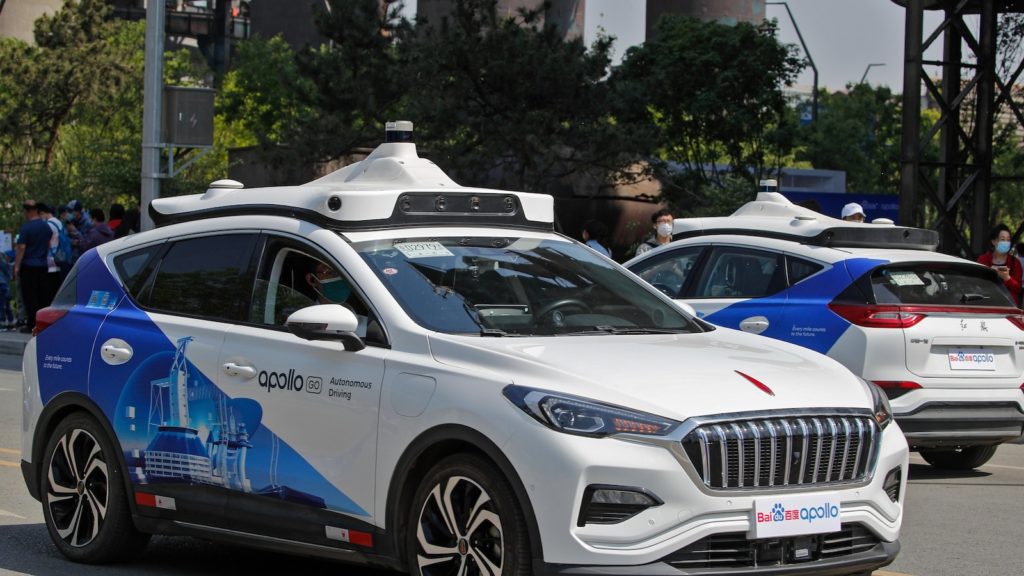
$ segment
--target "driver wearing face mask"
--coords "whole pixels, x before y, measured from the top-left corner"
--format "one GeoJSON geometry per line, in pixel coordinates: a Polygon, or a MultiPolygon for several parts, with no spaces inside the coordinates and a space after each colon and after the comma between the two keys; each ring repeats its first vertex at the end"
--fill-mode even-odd
{"type": "Polygon", "coordinates": [[[667,209],[663,208],[654,213],[651,218],[654,230],[654,234],[639,245],[636,250],[636,255],[640,255],[652,249],[668,243],[672,240],[672,232],[674,219],[672,213],[667,209]]]}
{"type": "Polygon", "coordinates": [[[992,247],[991,251],[984,253],[978,258],[978,262],[990,267],[996,271],[1014,300],[1015,305],[1021,306],[1022,282],[1022,269],[1020,261],[1011,254],[1011,233],[1008,227],[1002,223],[995,227],[990,235],[992,247]]]}
{"type": "Polygon", "coordinates": [[[313,271],[306,274],[306,280],[316,295],[318,304],[340,304],[356,313],[358,324],[356,333],[360,336],[366,336],[367,317],[355,311],[347,301],[352,292],[350,284],[335,270],[328,265],[317,261],[313,271]]]}

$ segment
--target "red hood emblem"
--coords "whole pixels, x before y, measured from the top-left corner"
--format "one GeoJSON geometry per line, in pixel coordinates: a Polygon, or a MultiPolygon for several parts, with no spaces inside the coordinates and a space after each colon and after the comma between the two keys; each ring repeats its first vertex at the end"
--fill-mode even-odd
{"type": "Polygon", "coordinates": [[[747,380],[755,386],[764,392],[772,396],[776,396],[773,390],[765,384],[750,376],[737,370],[735,372],[747,380]]]}

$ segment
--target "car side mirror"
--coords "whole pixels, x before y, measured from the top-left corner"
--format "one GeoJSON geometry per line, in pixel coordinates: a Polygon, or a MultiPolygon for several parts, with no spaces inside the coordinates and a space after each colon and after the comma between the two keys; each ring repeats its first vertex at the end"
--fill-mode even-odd
{"type": "Polygon", "coordinates": [[[286,327],[295,335],[307,340],[336,340],[342,342],[347,351],[358,351],[365,348],[365,343],[356,333],[358,322],[355,314],[349,309],[339,304],[323,304],[305,307],[289,315],[285,323],[286,327]]]}

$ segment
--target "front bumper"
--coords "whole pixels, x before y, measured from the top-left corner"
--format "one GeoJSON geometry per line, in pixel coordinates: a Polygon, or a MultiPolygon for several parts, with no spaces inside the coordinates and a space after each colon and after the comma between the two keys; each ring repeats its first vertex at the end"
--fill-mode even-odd
{"type": "Polygon", "coordinates": [[[615,567],[603,566],[579,566],[551,564],[536,560],[534,564],[533,574],[544,575],[658,576],[679,575],[739,576],[743,575],[776,576],[810,574],[817,576],[839,576],[863,572],[867,573],[890,564],[896,557],[900,549],[899,541],[889,542],[878,542],[872,549],[838,558],[824,559],[798,563],[790,563],[770,561],[755,565],[708,568],[680,568],[673,565],[671,556],[658,562],[640,566],[615,567]]]}
{"type": "MultiPolygon", "coordinates": [[[[612,438],[589,438],[557,433],[531,422],[515,438],[501,447],[523,479],[537,523],[543,557],[537,573],[686,574],[664,560],[699,541],[725,534],[745,534],[752,529],[751,513],[756,501],[786,494],[824,494],[840,505],[840,522],[844,525],[860,525],[882,544],[898,541],[906,487],[905,480],[891,499],[885,488],[885,476],[897,467],[906,480],[909,463],[908,446],[898,425],[892,424],[883,432],[872,475],[860,484],[798,488],[743,490],[709,490],[697,480],[692,465],[664,446],[612,438]],[[621,486],[648,491],[663,502],[615,524],[578,524],[583,496],[589,485],[621,486]]],[[[785,569],[811,570],[805,566],[857,560],[851,556],[838,560],[815,560],[785,569]]],[[[856,557],[883,565],[888,555],[873,555],[867,551],[856,557]]],[[[734,573],[749,572],[749,566],[734,573]]],[[[889,545],[885,550],[899,550],[889,545]]]]}

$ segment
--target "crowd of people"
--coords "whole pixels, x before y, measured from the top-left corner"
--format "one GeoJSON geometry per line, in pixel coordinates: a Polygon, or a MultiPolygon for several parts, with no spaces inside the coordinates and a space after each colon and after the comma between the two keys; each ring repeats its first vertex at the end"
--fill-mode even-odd
{"type": "Polygon", "coordinates": [[[51,303],[64,279],[77,259],[88,250],[111,240],[139,231],[140,219],[139,209],[127,209],[121,204],[112,204],[109,209],[110,220],[102,208],[85,209],[81,201],[73,200],[64,205],[53,207],[44,202],[25,200],[22,205],[24,220],[13,239],[11,249],[0,253],[0,329],[30,333],[34,330],[36,313],[51,303]],[[12,309],[12,299],[17,304],[12,309]]]}

